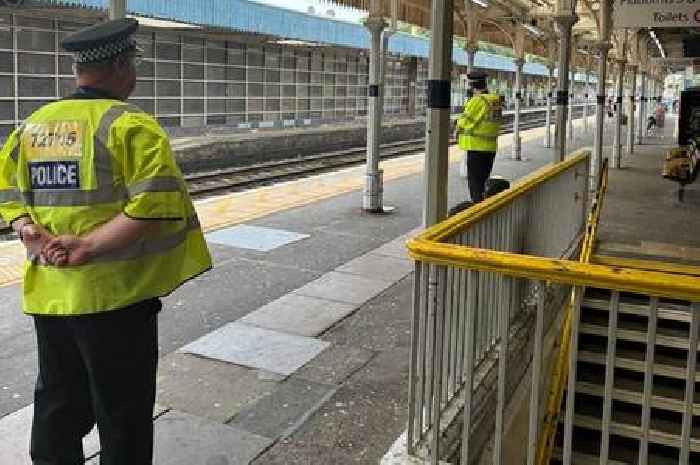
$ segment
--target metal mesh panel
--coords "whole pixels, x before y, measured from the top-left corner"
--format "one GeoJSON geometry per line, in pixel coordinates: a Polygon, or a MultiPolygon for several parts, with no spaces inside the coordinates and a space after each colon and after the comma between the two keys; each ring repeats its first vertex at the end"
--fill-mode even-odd
{"type": "MultiPolygon", "coordinates": [[[[157,113],[159,121],[168,126],[202,124],[210,121],[225,122],[317,118],[348,118],[366,114],[366,103],[368,64],[366,57],[358,57],[355,52],[323,50],[308,51],[292,46],[259,46],[243,44],[232,40],[208,37],[200,31],[185,32],[142,29],[136,37],[144,59],[137,67],[137,81],[132,101],[148,113],[157,113]],[[204,117],[190,118],[193,113],[204,117]],[[207,118],[211,113],[217,118],[207,118]]],[[[15,127],[32,111],[42,103],[71,94],[75,87],[71,56],[57,46],[60,40],[87,24],[55,18],[9,14],[0,16],[0,127],[15,127]]],[[[403,108],[400,97],[405,97],[399,88],[406,82],[405,71],[400,67],[388,69],[387,112],[395,113],[403,108]]]]}

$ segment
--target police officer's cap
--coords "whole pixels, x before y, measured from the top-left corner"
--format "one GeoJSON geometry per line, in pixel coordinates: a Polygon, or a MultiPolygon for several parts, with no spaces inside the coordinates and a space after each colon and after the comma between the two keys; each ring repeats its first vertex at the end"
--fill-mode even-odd
{"type": "Polygon", "coordinates": [[[130,18],[123,18],[102,23],[82,29],[64,39],[61,44],[64,49],[72,53],[76,63],[91,63],[109,60],[125,52],[139,49],[132,35],[139,27],[138,21],[130,18]]]}

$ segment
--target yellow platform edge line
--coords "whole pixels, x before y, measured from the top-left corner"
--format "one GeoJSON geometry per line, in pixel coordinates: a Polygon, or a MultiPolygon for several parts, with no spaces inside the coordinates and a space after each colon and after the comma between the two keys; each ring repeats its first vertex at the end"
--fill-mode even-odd
{"type": "MultiPolygon", "coordinates": [[[[209,232],[306,205],[361,189],[364,185],[364,166],[359,165],[306,178],[297,179],[263,187],[196,201],[195,205],[204,231],[209,232]],[[229,214],[219,215],[217,220],[208,220],[208,214],[229,212],[229,214]],[[252,200],[246,197],[257,197],[252,200]],[[220,210],[215,213],[209,210],[220,210]],[[248,206],[253,202],[253,208],[248,206]],[[314,184],[319,187],[316,191],[314,184]],[[279,199],[286,199],[282,203],[279,199]]],[[[24,249],[18,241],[10,241],[5,243],[0,243],[0,288],[22,282],[24,249]]],[[[423,169],[424,152],[417,153],[383,161],[381,165],[390,170],[385,170],[385,182],[421,173],[423,169]]],[[[526,142],[543,136],[545,128],[534,128],[522,132],[521,141],[526,142]]],[[[512,134],[499,136],[499,149],[502,150],[512,146],[512,134]]],[[[462,152],[454,145],[450,147],[450,163],[456,163],[462,158],[462,152]]],[[[579,120],[577,124],[583,123],[579,120]]]]}

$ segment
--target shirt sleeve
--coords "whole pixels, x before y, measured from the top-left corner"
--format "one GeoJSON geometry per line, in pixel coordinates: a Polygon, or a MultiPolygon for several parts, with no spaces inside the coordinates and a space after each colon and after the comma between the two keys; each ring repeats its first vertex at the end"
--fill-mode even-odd
{"type": "Polygon", "coordinates": [[[459,118],[457,123],[459,128],[462,129],[464,134],[469,134],[479,122],[483,120],[486,114],[487,108],[483,98],[474,97],[470,99],[465,106],[464,113],[459,118]]]}
{"type": "Polygon", "coordinates": [[[115,121],[112,128],[113,153],[117,153],[121,167],[121,174],[128,193],[128,200],[123,210],[126,215],[135,219],[174,220],[186,219],[186,202],[187,194],[184,180],[175,160],[167,135],[156,121],[145,113],[127,113],[115,121]]]}
{"type": "Polygon", "coordinates": [[[30,216],[25,207],[17,184],[19,151],[19,138],[20,130],[16,130],[10,136],[0,151],[0,216],[8,224],[23,216],[30,216]]]}

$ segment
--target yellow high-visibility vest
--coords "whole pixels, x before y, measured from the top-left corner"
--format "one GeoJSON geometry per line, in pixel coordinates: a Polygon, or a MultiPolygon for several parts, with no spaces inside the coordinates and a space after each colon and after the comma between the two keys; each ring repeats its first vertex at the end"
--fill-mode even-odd
{"type": "Polygon", "coordinates": [[[476,95],[467,101],[465,105],[463,114],[459,117],[457,124],[459,131],[459,136],[458,143],[460,148],[466,151],[482,151],[493,152],[497,151],[497,141],[502,125],[502,101],[500,96],[493,94],[476,95]]]}
{"type": "Polygon", "coordinates": [[[66,99],[46,105],[29,117],[22,126],[12,133],[0,153],[0,215],[8,223],[22,216],[29,216],[53,235],[85,235],[122,213],[134,219],[159,220],[159,227],[128,247],[95,258],[85,265],[72,267],[45,266],[27,261],[24,268],[23,307],[25,313],[51,315],[83,315],[119,309],[146,299],[167,295],[186,281],[211,268],[212,262],[194,207],[164,131],[154,119],[137,108],[116,100],[100,98],[96,99],[66,99]]]}

